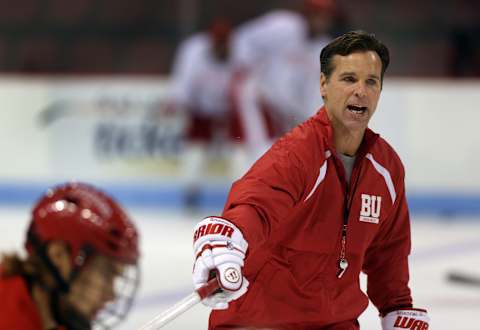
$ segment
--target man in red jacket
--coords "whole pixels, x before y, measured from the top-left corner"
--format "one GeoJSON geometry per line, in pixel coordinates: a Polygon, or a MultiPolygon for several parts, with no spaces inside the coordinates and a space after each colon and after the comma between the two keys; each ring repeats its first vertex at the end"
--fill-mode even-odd
{"type": "Polygon", "coordinates": [[[91,186],[78,183],[72,183],[56,187],[46,192],[33,208],[31,221],[26,240],[27,257],[23,259],[16,255],[4,256],[0,264],[0,330],[88,330],[97,325],[110,327],[123,318],[129,309],[138,284],[137,262],[139,257],[137,232],[134,226],[119,205],[107,195],[91,186]]]}
{"type": "Polygon", "coordinates": [[[358,317],[367,308],[369,298],[379,310],[383,330],[406,329],[428,329],[429,319],[426,311],[412,308],[412,299],[409,287],[408,257],[411,247],[409,217],[404,188],[404,168],[397,154],[387,142],[368,128],[369,121],[376,109],[389,59],[389,50],[372,35],[361,31],[353,31],[334,39],[321,52],[320,90],[325,106],[315,115],[277,141],[231,189],[222,217],[207,217],[195,227],[194,246],[196,257],[193,274],[194,284],[198,287],[204,284],[215,270],[223,291],[203,301],[213,308],[209,329],[229,329],[359,330],[358,317]],[[361,270],[369,276],[367,293],[361,292],[359,280],[361,270]]]}

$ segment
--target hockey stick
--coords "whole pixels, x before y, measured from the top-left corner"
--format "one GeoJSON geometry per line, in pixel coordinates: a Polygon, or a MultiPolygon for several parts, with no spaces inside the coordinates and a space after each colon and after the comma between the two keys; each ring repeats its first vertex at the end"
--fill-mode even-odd
{"type": "Polygon", "coordinates": [[[138,330],[156,330],[161,328],[197,304],[202,300],[210,295],[216,291],[220,288],[217,278],[213,278],[205,285],[179,301],[144,325],[138,330]]]}
{"type": "Polygon", "coordinates": [[[466,274],[457,272],[449,272],[448,275],[447,280],[451,282],[467,285],[472,286],[479,287],[480,289],[480,277],[475,276],[470,274],[466,274]]]}

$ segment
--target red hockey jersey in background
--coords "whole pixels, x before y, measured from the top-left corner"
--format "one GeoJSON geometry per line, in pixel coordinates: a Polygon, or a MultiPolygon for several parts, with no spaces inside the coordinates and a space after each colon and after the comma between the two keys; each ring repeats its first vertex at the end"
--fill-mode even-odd
{"type": "Polygon", "coordinates": [[[249,245],[244,272],[251,284],[246,294],[230,304],[229,310],[213,310],[210,319],[210,329],[253,326],[275,329],[320,329],[328,325],[356,319],[368,306],[368,297],[360,290],[359,275],[362,270],[368,275],[368,296],[381,313],[397,307],[411,306],[412,300],[409,287],[408,256],[411,248],[409,216],[404,187],[404,168],[393,148],[383,139],[368,129],[358,152],[348,188],[344,167],[334,148],[332,128],[324,109],[275,143],[269,151],[253,165],[246,175],[233,184],[222,216],[240,228],[249,245]],[[342,226],[347,218],[346,255],[349,266],[341,278],[337,277],[342,243],[342,226]]]}

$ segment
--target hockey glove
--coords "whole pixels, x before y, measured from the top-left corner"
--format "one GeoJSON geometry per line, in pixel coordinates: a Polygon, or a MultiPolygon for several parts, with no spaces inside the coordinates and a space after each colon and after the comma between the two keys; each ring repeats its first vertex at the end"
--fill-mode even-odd
{"type": "Polygon", "coordinates": [[[227,220],[219,217],[207,217],[197,224],[194,232],[193,247],[195,256],[195,260],[193,272],[193,282],[196,289],[206,284],[215,272],[222,290],[203,300],[204,305],[208,306],[214,309],[226,309],[230,301],[237,299],[246,292],[249,284],[247,279],[242,276],[242,268],[244,265],[244,260],[248,245],[241,232],[236,226],[227,220]]]}
{"type": "Polygon", "coordinates": [[[429,325],[430,319],[428,315],[426,310],[422,309],[410,308],[407,308],[398,310],[389,313],[382,318],[382,329],[385,330],[411,329],[414,330],[425,330],[429,329],[429,325]]]}

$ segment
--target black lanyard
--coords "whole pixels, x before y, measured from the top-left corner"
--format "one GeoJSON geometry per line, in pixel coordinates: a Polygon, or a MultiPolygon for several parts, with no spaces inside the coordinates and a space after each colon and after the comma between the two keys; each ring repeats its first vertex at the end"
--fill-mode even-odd
{"type": "MultiPolygon", "coordinates": [[[[355,181],[353,185],[352,193],[350,196],[350,192],[347,181],[345,176],[344,180],[345,186],[344,209],[342,229],[341,236],[341,249],[339,258],[338,262],[338,266],[337,277],[340,278],[344,275],[349,265],[348,261],[346,257],[347,232],[349,215],[354,194],[358,181],[360,175],[355,175],[355,181]]],[[[351,179],[355,171],[356,166],[353,166],[351,179]]]]}

